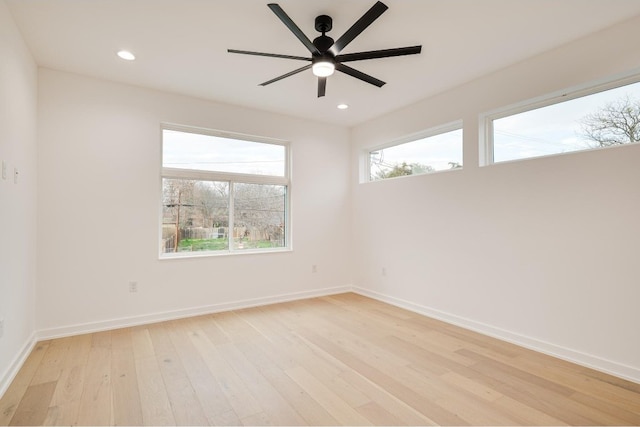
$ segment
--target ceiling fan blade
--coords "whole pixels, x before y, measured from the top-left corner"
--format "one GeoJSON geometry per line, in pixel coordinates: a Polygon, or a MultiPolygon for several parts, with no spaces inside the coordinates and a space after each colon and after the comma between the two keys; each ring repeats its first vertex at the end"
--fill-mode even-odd
{"type": "Polygon", "coordinates": [[[305,57],[286,55],[280,54],[264,53],[260,52],[248,51],[232,49],[227,49],[228,53],[244,54],[249,55],[262,56],[279,58],[299,60],[307,61],[311,61],[311,58],[305,57]]]}
{"type": "Polygon", "coordinates": [[[421,46],[412,46],[408,47],[360,52],[335,56],[335,60],[339,62],[346,62],[364,60],[399,56],[417,54],[421,53],[421,46]]]}
{"type": "Polygon", "coordinates": [[[359,20],[354,23],[352,27],[347,30],[332,46],[330,50],[334,55],[338,55],[339,52],[372,23],[383,13],[389,8],[386,5],[379,1],[377,1],[359,20]]]}
{"type": "Polygon", "coordinates": [[[385,82],[345,65],[340,63],[335,63],[336,70],[340,71],[351,76],[371,84],[376,86],[381,87],[386,84],[385,82]]]}
{"type": "Polygon", "coordinates": [[[265,82],[260,84],[260,86],[265,86],[296,74],[306,70],[310,69],[312,65],[310,64],[309,64],[285,74],[265,82]]]}
{"type": "Polygon", "coordinates": [[[284,11],[279,5],[271,2],[268,6],[278,17],[285,25],[305,46],[312,54],[320,54],[319,50],[315,46],[293,21],[284,11]]]}
{"type": "Polygon", "coordinates": [[[318,98],[320,97],[324,97],[326,92],[326,86],[327,78],[325,77],[318,77],[318,98]]]}

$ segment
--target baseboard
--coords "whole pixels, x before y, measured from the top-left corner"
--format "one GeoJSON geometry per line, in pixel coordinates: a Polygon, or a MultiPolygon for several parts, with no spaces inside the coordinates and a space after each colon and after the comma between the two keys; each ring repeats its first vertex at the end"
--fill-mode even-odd
{"type": "Polygon", "coordinates": [[[0,378],[0,399],[2,397],[21,368],[37,342],[36,337],[36,332],[32,333],[7,369],[0,378]]]}
{"type": "Polygon", "coordinates": [[[306,291],[271,296],[203,306],[185,309],[154,313],[145,315],[114,319],[103,321],[91,322],[47,329],[39,330],[37,334],[38,340],[51,339],[110,330],[171,320],[226,311],[278,303],[350,292],[353,288],[348,285],[343,286],[306,291]]]}
{"type": "Polygon", "coordinates": [[[640,369],[560,346],[489,325],[408,301],[359,287],[353,287],[352,292],[368,297],[433,318],[467,329],[508,342],[542,353],[615,376],[636,383],[640,383],[640,369]]]}

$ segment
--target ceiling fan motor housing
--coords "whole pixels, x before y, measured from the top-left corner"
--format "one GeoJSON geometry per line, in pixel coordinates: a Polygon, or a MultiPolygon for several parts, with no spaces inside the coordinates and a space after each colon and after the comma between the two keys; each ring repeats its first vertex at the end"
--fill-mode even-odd
{"type": "Polygon", "coordinates": [[[321,15],[315,18],[315,29],[323,34],[322,35],[314,39],[313,44],[322,54],[323,58],[331,47],[334,43],[334,40],[330,37],[324,34],[332,29],[332,17],[325,15],[321,15]]]}
{"type": "Polygon", "coordinates": [[[327,52],[331,47],[334,43],[334,41],[331,37],[324,35],[322,35],[314,39],[313,43],[319,51],[323,54],[327,53],[327,52]]]}

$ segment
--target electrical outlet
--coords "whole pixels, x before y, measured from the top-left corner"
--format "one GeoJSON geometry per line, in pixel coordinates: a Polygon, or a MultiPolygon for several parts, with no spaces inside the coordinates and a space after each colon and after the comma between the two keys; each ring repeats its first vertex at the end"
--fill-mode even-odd
{"type": "Polygon", "coordinates": [[[130,281],[129,284],[129,291],[130,293],[134,293],[138,292],[138,282],[134,281],[130,281]]]}
{"type": "Polygon", "coordinates": [[[0,338],[2,338],[4,334],[4,318],[0,318],[0,338]]]}
{"type": "Polygon", "coordinates": [[[6,161],[3,160],[2,163],[2,179],[5,180],[6,180],[7,172],[7,166],[6,161]]]}
{"type": "Polygon", "coordinates": [[[312,273],[317,273],[318,269],[317,270],[317,265],[312,265],[311,270],[312,273]]]}
{"type": "Polygon", "coordinates": [[[18,184],[18,177],[19,173],[17,168],[14,168],[14,179],[13,177],[14,184],[18,184]]]}
{"type": "Polygon", "coordinates": [[[381,271],[381,275],[383,276],[387,276],[387,271],[386,267],[382,267],[381,271]]]}

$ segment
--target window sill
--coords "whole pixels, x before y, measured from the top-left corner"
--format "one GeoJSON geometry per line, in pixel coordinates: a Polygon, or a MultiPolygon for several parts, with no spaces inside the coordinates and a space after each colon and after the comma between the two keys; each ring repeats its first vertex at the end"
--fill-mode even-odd
{"type": "Polygon", "coordinates": [[[221,257],[263,254],[286,253],[293,252],[292,248],[276,248],[272,249],[261,249],[253,250],[249,249],[245,250],[225,251],[210,251],[188,252],[184,252],[161,254],[159,256],[159,261],[172,260],[181,260],[199,258],[221,257]]]}

